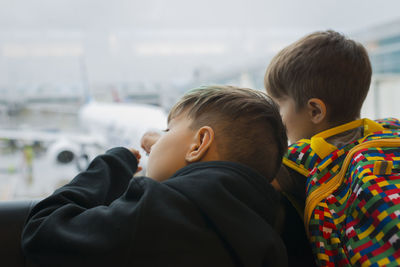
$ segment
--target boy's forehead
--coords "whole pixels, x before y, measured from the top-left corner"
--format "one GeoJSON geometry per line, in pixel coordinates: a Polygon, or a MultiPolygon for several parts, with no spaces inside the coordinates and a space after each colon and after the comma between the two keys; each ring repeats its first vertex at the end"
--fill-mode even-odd
{"type": "Polygon", "coordinates": [[[186,121],[192,120],[189,116],[188,111],[186,110],[181,110],[179,111],[175,111],[177,112],[171,113],[169,114],[167,123],[170,124],[174,121],[188,120],[186,121]]]}
{"type": "Polygon", "coordinates": [[[190,107],[173,107],[168,116],[168,118],[167,122],[169,123],[169,122],[177,117],[181,116],[183,113],[187,118],[190,110],[190,107]]]}

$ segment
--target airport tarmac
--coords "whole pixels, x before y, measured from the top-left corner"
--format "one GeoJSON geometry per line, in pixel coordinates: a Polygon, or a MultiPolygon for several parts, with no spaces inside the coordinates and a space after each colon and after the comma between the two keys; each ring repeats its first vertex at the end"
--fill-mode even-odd
{"type": "Polygon", "coordinates": [[[55,189],[68,182],[79,172],[75,164],[74,163],[63,165],[59,164],[48,158],[44,155],[32,158],[31,171],[25,159],[23,151],[15,151],[11,153],[0,154],[0,200],[36,199],[42,198],[51,194],[55,189]]]}
{"type": "MultiPolygon", "coordinates": [[[[56,162],[54,158],[50,158],[45,153],[41,153],[37,151],[33,154],[31,171],[27,163],[22,146],[23,141],[15,148],[7,147],[7,142],[2,140],[0,150],[0,200],[39,199],[51,194],[56,188],[68,182],[79,172],[75,162],[68,164],[60,164],[56,162]]],[[[78,119],[76,114],[66,114],[43,112],[33,112],[24,111],[11,117],[3,114],[0,118],[0,129],[16,129],[20,132],[28,132],[33,130],[44,129],[48,131],[56,131],[62,133],[66,131],[70,132],[79,131],[78,119]]]]}

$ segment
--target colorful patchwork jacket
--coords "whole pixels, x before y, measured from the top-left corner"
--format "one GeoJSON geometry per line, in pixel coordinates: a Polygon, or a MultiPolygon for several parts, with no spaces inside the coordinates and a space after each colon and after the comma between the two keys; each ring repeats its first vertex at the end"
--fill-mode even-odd
{"type": "Polygon", "coordinates": [[[284,164],[307,177],[306,192],[307,196],[304,217],[305,224],[317,263],[321,266],[400,266],[400,122],[395,119],[388,119],[377,121],[372,121],[368,119],[361,119],[320,133],[309,139],[304,139],[290,146],[287,154],[284,160],[284,164]],[[325,140],[330,137],[356,128],[363,129],[363,137],[344,146],[337,148],[325,140]]]}

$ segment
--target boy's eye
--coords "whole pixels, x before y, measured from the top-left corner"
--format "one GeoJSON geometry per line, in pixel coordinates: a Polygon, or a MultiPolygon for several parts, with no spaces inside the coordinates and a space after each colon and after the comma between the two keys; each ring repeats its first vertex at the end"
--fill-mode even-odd
{"type": "Polygon", "coordinates": [[[161,131],[164,132],[168,132],[169,131],[168,127],[167,129],[161,131]]]}

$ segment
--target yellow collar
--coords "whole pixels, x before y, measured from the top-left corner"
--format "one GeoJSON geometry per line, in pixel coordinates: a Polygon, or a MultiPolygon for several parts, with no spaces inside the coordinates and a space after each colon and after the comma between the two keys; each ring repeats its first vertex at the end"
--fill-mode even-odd
{"type": "Polygon", "coordinates": [[[334,151],[338,149],[337,147],[329,143],[325,139],[330,137],[347,131],[353,129],[363,126],[364,130],[364,138],[370,134],[375,132],[384,130],[383,126],[376,122],[366,118],[354,121],[332,128],[319,133],[310,138],[310,145],[313,151],[315,151],[321,159],[323,159],[334,151]]]}

